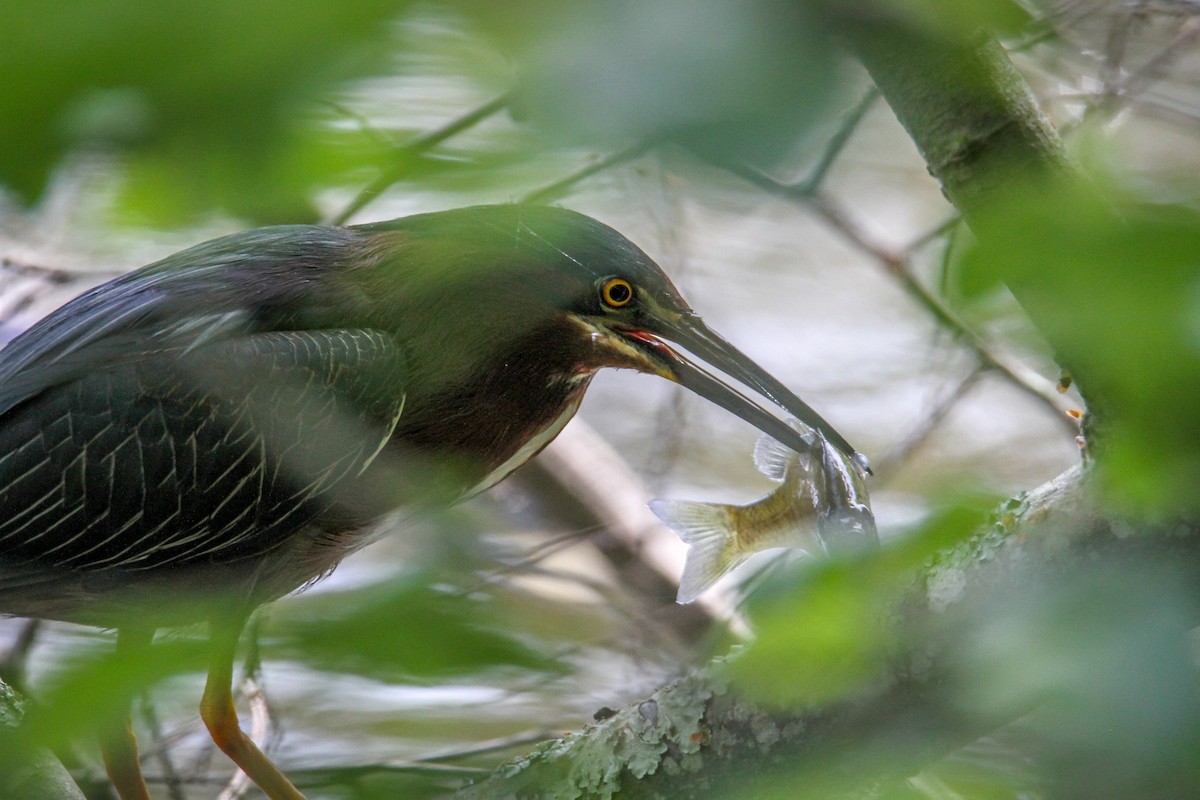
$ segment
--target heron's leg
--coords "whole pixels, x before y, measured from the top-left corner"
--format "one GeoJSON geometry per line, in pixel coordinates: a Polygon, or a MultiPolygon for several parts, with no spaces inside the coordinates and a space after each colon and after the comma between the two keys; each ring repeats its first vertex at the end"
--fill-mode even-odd
{"type": "Polygon", "coordinates": [[[245,620],[241,617],[233,624],[223,621],[210,623],[210,637],[213,650],[205,689],[200,709],[201,716],[217,746],[224,752],[273,800],[304,800],[303,796],[296,788],[240,728],[232,696],[233,665],[238,642],[245,620]]]}
{"type": "MultiPolygon", "coordinates": [[[[137,745],[128,711],[120,719],[112,721],[101,734],[101,751],[108,776],[121,800],[152,800],[143,777],[137,753],[137,745]]],[[[144,658],[153,636],[153,630],[122,628],[118,631],[117,646],[118,657],[124,660],[144,658]]]]}

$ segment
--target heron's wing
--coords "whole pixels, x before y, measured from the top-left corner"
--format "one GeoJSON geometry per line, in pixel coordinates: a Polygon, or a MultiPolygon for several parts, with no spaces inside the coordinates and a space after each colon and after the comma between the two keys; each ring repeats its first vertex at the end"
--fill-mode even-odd
{"type": "Polygon", "coordinates": [[[272,329],[344,327],[328,324],[347,300],[325,276],[338,274],[340,263],[354,254],[354,231],[316,226],[278,226],[247,231],[201,244],[85,292],[34,325],[0,350],[0,416],[48,388],[73,380],[109,363],[171,348],[196,347],[207,342],[272,329]],[[279,325],[280,309],[288,311],[283,325],[279,325]]]}
{"type": "Polygon", "coordinates": [[[33,564],[57,569],[137,571],[187,563],[232,561],[270,550],[313,519],[336,512],[353,517],[362,498],[355,494],[355,484],[386,444],[403,411],[405,370],[401,349],[389,334],[369,329],[264,332],[220,337],[112,362],[37,393],[0,417],[0,561],[14,567],[33,564]]]}

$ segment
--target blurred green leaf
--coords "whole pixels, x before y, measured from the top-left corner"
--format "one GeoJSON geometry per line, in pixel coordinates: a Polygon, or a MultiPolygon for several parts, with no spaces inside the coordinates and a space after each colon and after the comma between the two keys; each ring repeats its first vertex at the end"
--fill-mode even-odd
{"type": "Polygon", "coordinates": [[[1049,782],[1044,771],[1035,759],[1031,758],[1023,745],[1028,734],[1027,727],[1018,722],[990,734],[957,750],[908,779],[922,800],[1016,800],[1023,797],[1032,800],[1049,796],[1049,782]]]}
{"type": "Polygon", "coordinates": [[[1200,615],[1194,568],[1151,553],[1127,550],[1100,558],[1081,558],[1066,567],[1024,563],[989,592],[979,592],[959,622],[944,692],[964,717],[987,718],[1025,714],[1020,738],[1027,751],[1039,755],[1040,767],[1075,797],[1191,797],[1200,789],[1200,772],[1194,755],[1200,745],[1200,699],[1191,633],[1200,615]]]}
{"type": "Polygon", "coordinates": [[[156,641],[148,652],[118,652],[111,641],[74,651],[39,683],[37,702],[28,709],[19,734],[26,744],[60,749],[73,740],[94,738],[103,727],[120,721],[128,714],[133,699],[165,678],[191,672],[204,672],[208,665],[208,651],[204,640],[172,637],[156,641]]]}
{"type": "Polygon", "coordinates": [[[626,143],[631,139],[677,139],[712,156],[757,160],[771,159],[784,153],[825,108],[838,82],[835,77],[839,67],[828,31],[803,4],[778,0],[650,0],[610,3],[568,3],[526,0],[502,4],[474,4],[489,30],[514,51],[522,71],[513,114],[568,139],[601,144],[626,143]]]}
{"type": "Polygon", "coordinates": [[[1194,209],[1167,205],[1147,206],[1106,197],[1101,191],[1039,184],[1015,190],[979,224],[989,232],[967,255],[963,268],[976,272],[975,280],[999,279],[1010,283],[1026,310],[1074,376],[1101,422],[1093,443],[1104,454],[1097,460],[1113,498],[1134,507],[1170,513],[1200,506],[1200,416],[1195,411],[1195,398],[1200,396],[1200,216],[1194,209]]]}
{"type": "Polygon", "coordinates": [[[775,705],[792,706],[833,700],[878,677],[888,654],[897,644],[889,616],[890,606],[916,578],[918,569],[938,553],[976,535],[986,516],[987,504],[977,502],[947,508],[928,520],[919,530],[870,553],[851,558],[802,563],[800,576],[782,576],[753,598],[748,609],[756,630],[756,639],[742,656],[730,662],[730,676],[748,696],[775,705]]]}
{"type": "Polygon", "coordinates": [[[264,143],[263,152],[243,153],[184,137],[142,154],[128,163],[119,200],[119,214],[152,224],[181,222],[213,204],[242,218],[265,223],[289,223],[315,219],[309,199],[314,189],[334,177],[352,174],[356,169],[370,175],[388,153],[388,145],[361,131],[322,131],[302,129],[283,134],[273,143],[264,143]]]}
{"type": "Polygon", "coordinates": [[[515,666],[533,669],[554,669],[554,663],[508,633],[504,618],[485,597],[464,594],[418,577],[401,581],[391,581],[352,591],[304,595],[278,607],[272,612],[266,645],[273,657],[297,656],[317,667],[393,680],[461,674],[496,666],[515,666]]]}
{"type": "Polygon", "coordinates": [[[178,194],[190,196],[189,212],[217,204],[262,218],[285,216],[294,221],[305,196],[294,183],[311,177],[296,178],[289,173],[293,160],[312,151],[312,101],[338,81],[371,73],[386,65],[388,22],[404,4],[401,0],[358,0],[342,3],[299,0],[245,3],[226,0],[180,5],[138,0],[83,0],[62,5],[15,0],[5,5],[5,42],[0,51],[0,69],[6,77],[0,100],[0,181],[28,200],[37,198],[62,156],[81,147],[103,146],[133,155],[135,194],[147,197],[165,195],[171,211],[178,211],[178,194]]]}
{"type": "Polygon", "coordinates": [[[1016,0],[910,0],[860,0],[852,5],[836,0],[817,0],[817,3],[836,15],[854,16],[857,25],[869,20],[879,27],[896,26],[921,30],[928,34],[955,40],[976,35],[982,28],[1002,35],[1011,35],[1019,32],[1033,21],[1033,16],[1016,0]]]}

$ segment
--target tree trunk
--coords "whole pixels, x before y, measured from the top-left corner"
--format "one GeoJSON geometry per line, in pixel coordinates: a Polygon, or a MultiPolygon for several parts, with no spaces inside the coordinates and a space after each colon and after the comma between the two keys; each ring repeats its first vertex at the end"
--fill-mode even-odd
{"type": "MultiPolygon", "coordinates": [[[[1128,656],[1139,665],[1112,662],[1121,648],[1111,644],[1137,637],[1143,621],[1164,614],[1157,594],[1138,595],[1137,588],[1152,584],[1196,586],[1200,533],[1194,525],[1142,526],[1138,536],[1129,536],[1129,524],[1101,511],[1088,498],[1086,475],[1076,468],[1024,498],[1013,499],[999,521],[922,570],[886,615],[891,641],[902,643],[888,660],[884,675],[868,688],[834,702],[798,709],[765,708],[739,696],[723,677],[728,661],[715,662],[637,704],[500,768],[490,778],[459,793],[460,800],[503,798],[608,798],[771,797],[773,776],[787,775],[785,797],[873,797],[951,751],[1030,712],[1038,692],[1015,693],[1005,700],[986,694],[1004,665],[1019,674],[1022,652],[985,655],[1003,636],[1003,625],[1038,627],[1056,603],[1069,604],[1105,591],[1129,593],[1126,611],[1114,610],[1056,651],[1073,669],[1110,668],[1119,694],[1151,672],[1188,663],[1173,647],[1200,618],[1186,601],[1176,621],[1156,629],[1146,652],[1128,656]]],[[[984,246],[1003,247],[1013,232],[992,227],[989,208],[1042,179],[1068,191],[1092,192],[1087,181],[1070,163],[1057,135],[997,39],[981,31],[960,39],[863,13],[861,5],[831,3],[825,9],[843,38],[864,64],[950,198],[984,246]]],[[[1139,773],[1137,767],[1110,776],[1100,758],[1067,763],[1057,774],[1069,776],[1064,796],[1120,796],[1120,791],[1140,792],[1176,775],[1139,773]]],[[[1028,272],[1013,272],[1009,286],[1039,326],[1053,318],[1057,284],[1031,285],[1028,272]]],[[[1142,712],[1101,699],[1092,705],[1113,729],[1142,712]]],[[[1200,776],[1189,774],[1154,796],[1200,796],[1200,776]]]]}

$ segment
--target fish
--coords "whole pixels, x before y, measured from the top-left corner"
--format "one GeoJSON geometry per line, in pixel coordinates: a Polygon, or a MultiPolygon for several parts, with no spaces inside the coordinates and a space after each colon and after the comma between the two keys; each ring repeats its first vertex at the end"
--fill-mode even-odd
{"type": "Polygon", "coordinates": [[[827,442],[822,434],[794,420],[790,423],[812,445],[808,452],[797,452],[764,435],[755,447],[754,461],[761,474],[780,483],[778,487],[762,498],[745,505],[676,500],[652,500],[648,507],[689,546],[677,596],[677,603],[689,604],[755,553],[772,548],[796,548],[812,556],[845,554],[878,545],[878,533],[865,481],[868,470],[865,460],[849,457],[827,442]]]}

